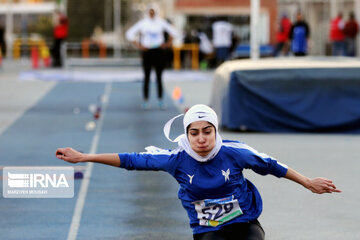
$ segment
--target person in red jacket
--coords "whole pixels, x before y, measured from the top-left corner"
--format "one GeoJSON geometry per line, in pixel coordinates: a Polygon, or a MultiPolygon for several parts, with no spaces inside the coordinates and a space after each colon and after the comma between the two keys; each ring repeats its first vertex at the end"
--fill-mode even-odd
{"type": "Polygon", "coordinates": [[[346,55],[349,56],[355,56],[356,54],[356,38],[358,33],[358,29],[359,29],[357,21],[355,20],[355,16],[353,12],[352,11],[349,15],[349,20],[346,22],[344,30],[346,47],[346,55]]]}
{"type": "Polygon", "coordinates": [[[332,44],[332,55],[335,56],[344,56],[345,54],[345,36],[343,31],[345,26],[345,24],[342,17],[343,17],[342,13],[339,13],[336,18],[335,18],[331,20],[330,29],[330,40],[332,44]]]}
{"type": "Polygon", "coordinates": [[[286,14],[283,14],[281,19],[278,25],[278,30],[276,36],[277,41],[273,54],[273,56],[278,56],[281,54],[287,55],[289,51],[289,35],[291,28],[292,24],[290,20],[287,16],[286,14]]]}
{"type": "Polygon", "coordinates": [[[53,34],[54,38],[53,51],[53,59],[52,66],[55,67],[62,67],[63,63],[63,60],[61,54],[61,48],[63,41],[67,38],[68,34],[68,18],[63,14],[59,11],[55,11],[54,22],[54,29],[53,34]]]}

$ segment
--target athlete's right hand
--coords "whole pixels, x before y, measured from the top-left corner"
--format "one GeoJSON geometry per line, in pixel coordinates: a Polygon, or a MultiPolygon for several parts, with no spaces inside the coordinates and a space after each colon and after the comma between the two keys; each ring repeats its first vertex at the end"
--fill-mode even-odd
{"type": "Polygon", "coordinates": [[[73,149],[69,147],[65,148],[58,148],[56,151],[56,156],[57,158],[65,161],[71,163],[75,163],[82,162],[84,159],[84,154],[73,149]]]}

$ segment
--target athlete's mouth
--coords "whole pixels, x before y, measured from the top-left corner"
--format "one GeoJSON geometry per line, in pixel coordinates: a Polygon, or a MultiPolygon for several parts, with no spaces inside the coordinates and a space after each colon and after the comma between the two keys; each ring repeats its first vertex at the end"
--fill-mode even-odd
{"type": "Polygon", "coordinates": [[[198,146],[199,149],[207,149],[209,147],[207,146],[198,146]]]}

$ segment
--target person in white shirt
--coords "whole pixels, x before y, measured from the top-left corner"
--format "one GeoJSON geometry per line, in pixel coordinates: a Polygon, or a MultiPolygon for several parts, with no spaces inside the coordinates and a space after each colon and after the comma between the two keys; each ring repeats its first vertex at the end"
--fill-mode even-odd
{"type": "Polygon", "coordinates": [[[164,59],[165,61],[164,49],[170,47],[172,43],[172,41],[176,34],[176,30],[165,20],[157,16],[156,7],[152,5],[148,7],[147,16],[131,27],[126,33],[126,38],[134,44],[137,48],[141,50],[144,75],[144,82],[143,93],[144,101],[142,107],[149,110],[151,106],[149,100],[149,91],[150,75],[152,67],[155,67],[158,91],[159,107],[162,109],[166,109],[163,100],[162,74],[165,64],[164,59]],[[164,32],[168,32],[169,36],[168,41],[165,41],[164,32]]]}
{"type": "Polygon", "coordinates": [[[219,64],[227,60],[230,56],[230,51],[232,43],[233,30],[233,26],[229,22],[222,20],[218,20],[220,21],[216,21],[212,24],[213,38],[213,43],[216,53],[216,58],[217,64],[219,64]]]}

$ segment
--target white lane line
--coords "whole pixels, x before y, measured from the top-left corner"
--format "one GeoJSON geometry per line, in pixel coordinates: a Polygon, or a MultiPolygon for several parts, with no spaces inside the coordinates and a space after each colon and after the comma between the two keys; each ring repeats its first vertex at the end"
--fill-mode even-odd
{"type": "MultiPolygon", "coordinates": [[[[84,177],[81,184],[79,193],[77,201],[75,207],[70,228],[68,233],[67,240],[76,240],[76,239],[80,225],[82,214],[89,185],[93,167],[93,163],[87,162],[84,177]]],[[[93,138],[90,150],[90,154],[95,154],[97,150],[99,139],[101,132],[102,128],[109,97],[112,87],[112,83],[110,82],[106,84],[104,94],[104,100],[102,103],[102,113],[99,119],[95,134],[93,138]]]]}

